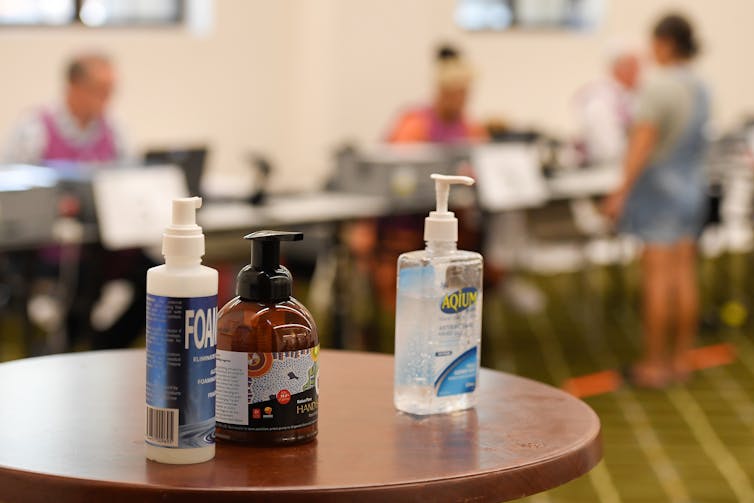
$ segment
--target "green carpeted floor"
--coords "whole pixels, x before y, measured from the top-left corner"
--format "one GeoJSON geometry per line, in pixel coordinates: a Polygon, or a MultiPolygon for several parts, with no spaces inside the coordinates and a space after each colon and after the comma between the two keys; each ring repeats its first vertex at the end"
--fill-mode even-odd
{"type": "MultiPolygon", "coordinates": [[[[698,371],[689,384],[658,392],[626,388],[586,399],[602,419],[605,456],[603,461],[586,476],[550,491],[524,500],[532,503],[559,502],[754,502],[754,340],[751,327],[742,317],[748,309],[746,294],[753,283],[749,264],[753,256],[739,255],[704,261],[700,267],[706,323],[700,338],[701,346],[729,341],[737,350],[737,359],[731,364],[698,371]]],[[[484,365],[560,386],[568,378],[626,365],[634,359],[639,349],[640,331],[635,265],[627,268],[596,268],[586,273],[531,279],[546,294],[547,306],[544,312],[529,315],[515,312],[502,299],[487,297],[485,304],[484,365]]]]}

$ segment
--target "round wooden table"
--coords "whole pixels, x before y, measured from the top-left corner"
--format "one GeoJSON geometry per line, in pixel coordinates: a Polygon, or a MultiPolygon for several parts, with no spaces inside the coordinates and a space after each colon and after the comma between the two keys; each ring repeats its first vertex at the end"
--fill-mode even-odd
{"type": "Polygon", "coordinates": [[[482,369],[477,408],[465,412],[421,418],[396,412],[392,405],[393,357],[382,355],[340,351],[322,351],[319,435],[315,442],[295,447],[261,448],[218,443],[215,460],[195,465],[163,465],[145,460],[143,443],[145,356],[142,350],[118,350],[50,356],[0,364],[0,501],[79,502],[183,501],[326,502],[448,501],[501,502],[546,490],[587,473],[601,458],[599,418],[586,404],[556,389],[536,382],[486,369],[482,369]]]}

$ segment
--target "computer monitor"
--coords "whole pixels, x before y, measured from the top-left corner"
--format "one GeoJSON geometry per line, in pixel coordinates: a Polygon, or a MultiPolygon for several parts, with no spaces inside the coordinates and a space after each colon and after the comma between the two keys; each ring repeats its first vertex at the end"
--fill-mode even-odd
{"type": "Polygon", "coordinates": [[[115,250],[130,248],[156,246],[160,244],[164,228],[171,222],[171,199],[188,196],[185,175],[180,168],[171,164],[144,169],[138,166],[132,168],[124,167],[119,169],[101,170],[95,173],[92,182],[92,186],[99,227],[100,241],[106,249],[115,250]]]}
{"type": "Polygon", "coordinates": [[[460,162],[468,159],[469,153],[468,148],[431,145],[378,145],[363,149],[345,148],[338,153],[336,170],[329,187],[334,190],[359,194],[382,196],[388,198],[392,207],[400,211],[413,210],[422,212],[435,207],[435,192],[434,181],[429,177],[433,173],[450,175],[457,174],[460,162]]]}
{"type": "Polygon", "coordinates": [[[477,193],[480,208],[485,211],[496,212],[541,206],[548,200],[548,189],[543,176],[537,151],[535,146],[523,143],[500,143],[476,146],[473,150],[471,160],[477,179],[477,193]]]}
{"type": "Polygon", "coordinates": [[[147,165],[162,165],[171,164],[180,167],[186,177],[189,193],[192,195],[202,195],[201,188],[201,181],[205,166],[208,153],[208,149],[204,147],[198,147],[196,148],[161,150],[156,149],[147,151],[144,157],[144,163],[147,165]]]}
{"type": "Polygon", "coordinates": [[[56,187],[56,177],[54,171],[48,168],[23,165],[0,166],[0,250],[29,249],[53,242],[53,227],[58,214],[58,195],[56,187]]]}

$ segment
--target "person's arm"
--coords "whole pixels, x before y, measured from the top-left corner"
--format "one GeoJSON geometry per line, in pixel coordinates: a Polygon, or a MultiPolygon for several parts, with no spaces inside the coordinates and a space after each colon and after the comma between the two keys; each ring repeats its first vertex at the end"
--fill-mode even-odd
{"type": "Polygon", "coordinates": [[[388,136],[387,141],[390,143],[420,143],[429,141],[427,124],[422,115],[414,112],[409,112],[401,117],[393,130],[388,136]]]}
{"type": "Polygon", "coordinates": [[[468,139],[469,143],[483,143],[489,141],[489,135],[486,128],[481,124],[472,122],[467,125],[468,139]]]}
{"type": "Polygon", "coordinates": [[[620,186],[603,202],[602,211],[607,217],[613,220],[617,219],[622,212],[626,199],[634,184],[648,164],[651,155],[656,145],[658,132],[656,126],[651,122],[641,122],[634,127],[629,142],[628,149],[625,156],[623,180],[620,186]]]}
{"type": "Polygon", "coordinates": [[[629,141],[623,164],[624,168],[623,180],[620,186],[603,202],[602,210],[605,215],[614,220],[621,215],[628,195],[641,174],[647,166],[658,141],[660,128],[668,113],[667,105],[673,101],[673,94],[677,92],[676,87],[660,74],[650,79],[643,85],[638,94],[634,125],[629,141]]]}
{"type": "Polygon", "coordinates": [[[8,164],[18,163],[29,164],[40,164],[43,160],[44,153],[47,141],[47,135],[44,124],[38,113],[34,113],[27,116],[20,120],[11,133],[5,144],[0,158],[0,162],[8,164]]]}
{"type": "Polygon", "coordinates": [[[633,130],[629,141],[629,145],[624,162],[624,177],[621,189],[625,191],[630,191],[634,184],[648,164],[650,157],[656,146],[658,133],[657,127],[652,122],[644,122],[636,125],[633,130]]]}

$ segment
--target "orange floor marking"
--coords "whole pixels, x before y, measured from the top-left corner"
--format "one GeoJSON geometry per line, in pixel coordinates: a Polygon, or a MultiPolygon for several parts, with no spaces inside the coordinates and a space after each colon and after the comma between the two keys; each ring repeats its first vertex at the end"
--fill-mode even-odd
{"type": "MultiPolygon", "coordinates": [[[[617,370],[607,370],[568,379],[562,385],[563,390],[579,398],[585,398],[615,391],[623,385],[623,378],[617,370]]],[[[694,370],[700,370],[730,364],[735,360],[735,349],[731,344],[722,343],[696,348],[691,351],[691,365],[694,370]]]]}
{"type": "Polygon", "coordinates": [[[691,352],[692,367],[696,370],[700,370],[708,368],[720,366],[732,363],[735,359],[735,349],[731,344],[725,343],[695,348],[691,352]]]}
{"type": "Polygon", "coordinates": [[[577,397],[582,398],[612,392],[619,388],[622,383],[622,378],[618,372],[613,370],[607,370],[599,372],[569,379],[563,384],[562,388],[567,392],[577,397]]]}

